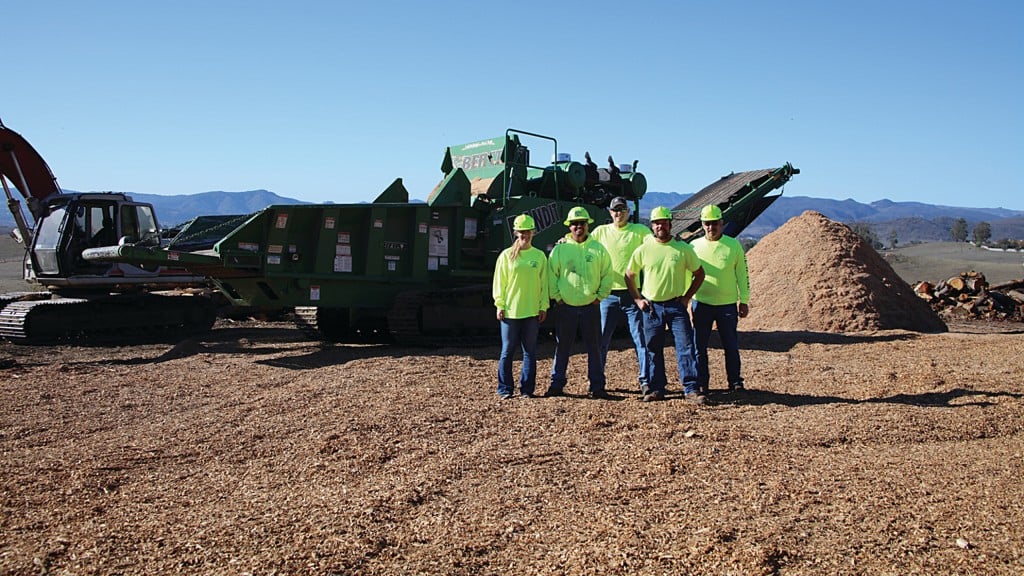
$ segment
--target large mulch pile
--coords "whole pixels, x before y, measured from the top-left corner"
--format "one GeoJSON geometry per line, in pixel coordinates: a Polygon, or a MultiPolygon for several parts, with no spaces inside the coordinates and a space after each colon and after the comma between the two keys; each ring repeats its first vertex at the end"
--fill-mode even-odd
{"type": "Polygon", "coordinates": [[[751,314],[745,328],[759,330],[849,332],[896,329],[924,332],[945,332],[946,326],[938,316],[869,244],[846,225],[828,219],[820,213],[808,211],[793,218],[758,242],[748,253],[751,289],[751,314]]]}

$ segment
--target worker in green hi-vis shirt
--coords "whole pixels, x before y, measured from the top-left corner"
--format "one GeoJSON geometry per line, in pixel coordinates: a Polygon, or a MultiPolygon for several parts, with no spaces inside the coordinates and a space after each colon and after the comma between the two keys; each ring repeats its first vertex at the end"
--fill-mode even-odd
{"type": "Polygon", "coordinates": [[[702,208],[701,217],[704,236],[693,241],[692,246],[700,259],[706,274],[704,282],[694,296],[693,309],[693,320],[697,353],[698,384],[703,394],[708,394],[710,380],[708,344],[713,325],[717,326],[725,357],[728,391],[741,392],[745,389],[742,374],[738,338],[738,320],[749,315],[749,280],[745,255],[741,244],[734,238],[724,235],[724,223],[721,210],[718,206],[709,205],[702,208]]]}

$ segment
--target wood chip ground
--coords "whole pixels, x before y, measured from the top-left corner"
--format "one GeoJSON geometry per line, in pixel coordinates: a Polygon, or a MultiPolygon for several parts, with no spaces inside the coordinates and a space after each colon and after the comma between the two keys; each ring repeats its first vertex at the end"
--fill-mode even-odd
{"type": "MultiPolygon", "coordinates": [[[[680,399],[678,383],[664,403],[642,403],[634,389],[636,363],[627,341],[616,341],[607,370],[614,401],[586,400],[585,356],[572,357],[567,398],[499,401],[494,390],[497,348],[433,350],[313,344],[285,324],[222,324],[204,339],[183,344],[109,348],[0,346],[0,496],[0,574],[1019,574],[1024,572],[1024,363],[1022,334],[959,329],[940,335],[891,330],[860,333],[753,331],[742,335],[744,370],[752,390],[739,397],[724,393],[721,352],[714,349],[712,404],[697,408],[680,399]]],[[[552,342],[541,344],[540,391],[551,366],[552,342]]]]}

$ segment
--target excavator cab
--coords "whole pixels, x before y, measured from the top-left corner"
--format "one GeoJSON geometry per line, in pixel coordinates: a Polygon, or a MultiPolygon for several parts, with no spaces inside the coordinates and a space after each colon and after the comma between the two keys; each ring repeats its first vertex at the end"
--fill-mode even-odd
{"type": "Polygon", "coordinates": [[[111,265],[82,259],[82,250],[126,243],[159,248],[160,242],[158,223],[151,205],[133,202],[121,193],[96,193],[91,194],[65,194],[51,199],[43,216],[37,223],[37,230],[29,253],[32,261],[32,268],[37,279],[62,278],[83,274],[104,275],[111,265]]]}

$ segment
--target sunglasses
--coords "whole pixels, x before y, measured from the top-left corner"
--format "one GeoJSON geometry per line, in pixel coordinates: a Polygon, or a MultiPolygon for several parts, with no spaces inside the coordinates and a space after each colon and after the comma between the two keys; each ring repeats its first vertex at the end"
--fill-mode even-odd
{"type": "Polygon", "coordinates": [[[628,210],[628,208],[624,207],[618,207],[614,208],[611,208],[610,211],[615,212],[623,212],[628,210]]]}

